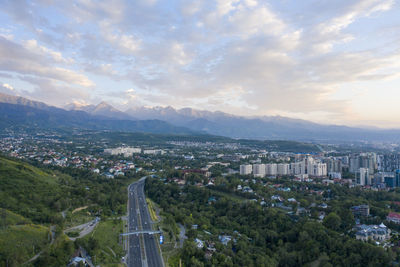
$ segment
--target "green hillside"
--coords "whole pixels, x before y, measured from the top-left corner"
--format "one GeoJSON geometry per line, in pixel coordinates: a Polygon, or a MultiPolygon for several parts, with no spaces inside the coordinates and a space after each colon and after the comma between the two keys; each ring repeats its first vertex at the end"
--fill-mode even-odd
{"type": "Polygon", "coordinates": [[[54,206],[61,197],[62,191],[58,184],[58,178],[28,164],[0,157],[0,199],[1,207],[19,214],[30,219],[34,222],[43,223],[47,223],[55,221],[57,217],[54,212],[54,206]]]}
{"type": "Polygon", "coordinates": [[[41,225],[31,224],[29,220],[15,213],[2,209],[0,212],[1,219],[0,238],[0,266],[18,266],[27,261],[46,247],[50,242],[49,228],[41,225]]]}
{"type": "MultiPolygon", "coordinates": [[[[21,266],[35,255],[41,252],[40,257],[25,266],[65,266],[76,248],[73,242],[69,241],[63,232],[67,224],[73,221],[69,216],[75,208],[86,206],[85,212],[91,216],[100,216],[103,220],[96,232],[96,240],[99,239],[99,246],[93,251],[87,246],[86,242],[81,243],[91,252],[96,251],[100,254],[104,252],[105,258],[98,258],[98,261],[112,263],[118,262],[122,254],[118,238],[122,226],[122,222],[114,223],[106,221],[108,216],[120,216],[126,212],[126,188],[136,177],[125,176],[114,179],[107,179],[89,171],[72,168],[65,168],[35,167],[25,162],[0,156],[0,267],[7,266],[21,266]],[[54,241],[50,246],[50,227],[53,227],[54,241]],[[61,211],[65,211],[66,218],[62,218],[61,211]],[[113,243],[107,243],[112,239],[113,243]]],[[[83,222],[75,222],[80,225],[83,222]]]]}

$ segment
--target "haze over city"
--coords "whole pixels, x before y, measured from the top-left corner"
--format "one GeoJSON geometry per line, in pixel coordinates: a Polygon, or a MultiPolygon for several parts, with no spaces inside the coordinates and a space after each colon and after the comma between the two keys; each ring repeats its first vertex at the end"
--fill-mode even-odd
{"type": "Polygon", "coordinates": [[[357,125],[399,128],[400,42],[398,33],[400,29],[399,2],[394,0],[353,0],[259,1],[255,0],[181,1],[142,0],[138,1],[44,1],[12,1],[2,0],[0,12],[0,92],[27,97],[61,107],[69,103],[94,104],[105,101],[121,110],[141,106],[172,106],[176,108],[188,107],[214,111],[218,110],[237,115],[278,115],[331,124],[357,125]]]}

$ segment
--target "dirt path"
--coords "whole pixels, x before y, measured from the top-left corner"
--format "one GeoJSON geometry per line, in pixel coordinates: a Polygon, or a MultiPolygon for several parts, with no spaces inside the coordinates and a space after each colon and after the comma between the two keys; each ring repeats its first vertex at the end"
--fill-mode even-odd
{"type": "MultiPolygon", "coordinates": [[[[52,245],[54,243],[55,239],[55,233],[56,227],[57,226],[54,225],[50,226],[50,228],[51,240],[49,245],[52,245]]],[[[44,250],[41,251],[35,255],[30,259],[24,263],[22,264],[24,265],[34,261],[42,254],[44,250]]]]}
{"type": "Polygon", "coordinates": [[[85,206],[77,208],[72,211],[72,214],[81,210],[83,210],[87,208],[88,208],[88,206],[85,206]]]}
{"type": "Polygon", "coordinates": [[[116,253],[112,250],[112,248],[108,246],[107,248],[111,251],[115,258],[116,257],[117,257],[116,253]]]}

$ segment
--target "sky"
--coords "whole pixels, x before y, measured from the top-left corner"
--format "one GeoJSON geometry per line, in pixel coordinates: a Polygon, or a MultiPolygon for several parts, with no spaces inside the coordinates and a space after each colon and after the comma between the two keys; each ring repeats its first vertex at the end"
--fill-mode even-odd
{"type": "Polygon", "coordinates": [[[200,1],[180,0],[78,0],[63,1],[41,0],[34,1],[12,0],[0,0],[0,92],[26,97],[62,107],[69,103],[96,104],[104,100],[121,110],[143,106],[172,106],[176,108],[190,107],[203,110],[220,111],[244,116],[277,115],[304,119],[327,124],[400,128],[400,0],[204,0],[200,1]]]}

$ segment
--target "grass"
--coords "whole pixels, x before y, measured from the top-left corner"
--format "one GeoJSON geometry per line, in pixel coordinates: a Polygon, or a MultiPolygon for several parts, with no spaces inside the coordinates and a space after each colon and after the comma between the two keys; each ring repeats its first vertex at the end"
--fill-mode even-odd
{"type": "Polygon", "coordinates": [[[92,238],[96,240],[97,246],[92,253],[94,255],[91,255],[95,265],[108,266],[121,266],[121,257],[125,255],[122,245],[122,238],[120,238],[120,234],[123,233],[123,224],[122,220],[117,219],[115,220],[111,219],[107,220],[105,221],[101,221],[97,226],[95,230],[90,234],[84,237],[84,239],[88,240],[92,238]]]}
{"type": "MultiPolygon", "coordinates": [[[[176,263],[176,258],[179,252],[179,248],[175,248],[175,244],[179,245],[179,242],[177,237],[175,236],[174,231],[171,226],[165,223],[165,222],[166,221],[161,219],[159,222],[154,225],[156,230],[157,229],[161,229],[163,233],[164,241],[164,243],[160,246],[162,254],[163,259],[166,266],[178,266],[174,263],[176,263]]],[[[153,204],[153,208],[156,204],[150,200],[149,202],[153,204]]],[[[150,207],[149,205],[149,208],[151,211],[150,207]]]]}
{"type": "Polygon", "coordinates": [[[95,217],[94,215],[90,215],[92,214],[86,210],[79,210],[81,211],[73,212],[68,212],[66,215],[65,223],[65,227],[68,228],[86,223],[94,219],[95,217]]]}
{"type": "MultiPolygon", "coordinates": [[[[28,219],[11,211],[4,209],[0,209],[0,216],[4,216],[4,212],[5,213],[6,219],[6,225],[16,225],[31,224],[32,222],[28,219]]],[[[0,225],[3,226],[4,222],[0,222],[0,225]]]]}
{"type": "Polygon", "coordinates": [[[158,218],[155,211],[154,204],[150,199],[146,198],[146,200],[148,207],[151,219],[155,222],[158,221],[158,218]]]}
{"type": "Polygon", "coordinates": [[[49,228],[40,225],[30,224],[21,224],[30,221],[23,217],[8,211],[7,212],[8,216],[7,221],[11,223],[5,228],[0,229],[0,267],[8,261],[10,266],[18,266],[25,262],[46,247],[49,243],[49,228]]]}
{"type": "Polygon", "coordinates": [[[0,164],[4,166],[7,166],[7,168],[14,169],[18,172],[24,172],[31,175],[40,176],[42,179],[42,181],[52,184],[56,184],[57,179],[53,176],[35,167],[25,163],[14,161],[4,158],[0,158],[0,164]]]}

